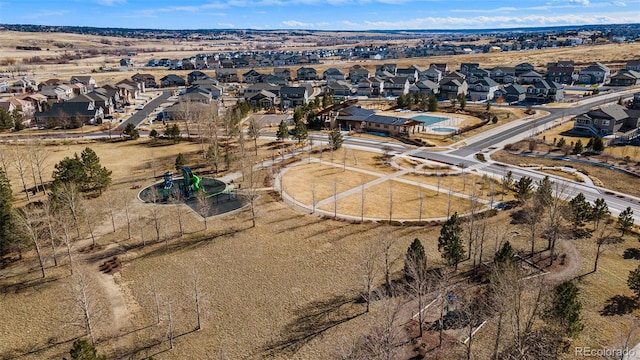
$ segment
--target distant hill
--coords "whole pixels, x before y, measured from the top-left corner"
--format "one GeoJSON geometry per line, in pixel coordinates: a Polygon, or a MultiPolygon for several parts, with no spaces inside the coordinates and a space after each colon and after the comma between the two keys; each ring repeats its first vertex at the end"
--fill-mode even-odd
{"type": "Polygon", "coordinates": [[[322,30],[289,30],[219,29],[180,30],[158,29],[108,28],[77,26],[55,26],[20,24],[0,24],[0,29],[24,32],[50,32],[122,37],[163,39],[195,37],[202,39],[213,38],[226,35],[235,35],[241,37],[253,34],[286,33],[292,36],[324,32],[363,33],[373,33],[395,35],[403,35],[407,37],[412,37],[429,34],[476,34],[480,35],[493,34],[545,33],[549,35],[577,33],[579,31],[598,31],[605,34],[615,35],[636,34],[640,31],[640,24],[579,25],[565,26],[521,28],[497,29],[480,29],[440,30],[435,29],[415,30],[369,30],[365,31],[339,30],[334,31],[322,30]]]}

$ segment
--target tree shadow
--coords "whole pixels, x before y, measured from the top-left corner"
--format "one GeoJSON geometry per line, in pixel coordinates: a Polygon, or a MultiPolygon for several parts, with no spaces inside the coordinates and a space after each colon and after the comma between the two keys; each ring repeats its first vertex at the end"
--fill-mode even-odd
{"type": "Polygon", "coordinates": [[[629,314],[639,306],[637,299],[632,297],[621,295],[616,295],[607,300],[606,304],[600,313],[603,316],[608,316],[629,314]]]}
{"type": "Polygon", "coordinates": [[[623,256],[624,259],[629,259],[640,260],[640,248],[628,248],[624,251],[623,256]]]}
{"type": "Polygon", "coordinates": [[[363,312],[355,310],[353,306],[349,306],[354,303],[354,298],[342,295],[338,295],[324,300],[314,301],[308,304],[296,312],[296,318],[285,326],[280,333],[279,337],[266,345],[263,349],[267,356],[273,356],[279,354],[286,354],[291,355],[297,352],[301,347],[330,329],[357,317],[363,314],[363,312]]]}

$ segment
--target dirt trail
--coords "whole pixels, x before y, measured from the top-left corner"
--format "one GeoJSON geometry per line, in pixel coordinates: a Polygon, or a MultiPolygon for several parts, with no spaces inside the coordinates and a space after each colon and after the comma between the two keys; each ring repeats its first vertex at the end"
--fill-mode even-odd
{"type": "Polygon", "coordinates": [[[560,270],[549,273],[545,278],[546,281],[552,283],[559,283],[573,277],[581,267],[583,259],[572,241],[568,240],[559,240],[557,244],[558,246],[555,252],[559,255],[564,254],[566,255],[564,262],[565,266],[560,270]]]}

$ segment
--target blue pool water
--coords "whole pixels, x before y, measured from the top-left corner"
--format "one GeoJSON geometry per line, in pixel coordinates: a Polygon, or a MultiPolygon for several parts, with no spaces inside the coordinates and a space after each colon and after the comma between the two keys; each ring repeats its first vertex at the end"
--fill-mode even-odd
{"type": "Polygon", "coordinates": [[[378,136],[385,137],[388,137],[389,135],[389,134],[382,132],[368,131],[364,133],[367,134],[374,135],[378,136]]]}
{"type": "Polygon", "coordinates": [[[435,132],[446,133],[451,133],[455,131],[457,129],[445,127],[438,127],[430,129],[435,132]]]}
{"type": "Polygon", "coordinates": [[[447,117],[434,116],[428,115],[419,115],[411,118],[415,120],[423,122],[425,126],[427,126],[435,124],[444,121],[448,119],[447,117]]]}

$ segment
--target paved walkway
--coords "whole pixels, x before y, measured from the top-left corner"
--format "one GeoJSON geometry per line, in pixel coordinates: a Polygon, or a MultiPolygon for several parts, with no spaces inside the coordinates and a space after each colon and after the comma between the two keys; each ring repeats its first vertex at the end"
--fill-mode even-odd
{"type": "MultiPolygon", "coordinates": [[[[451,191],[445,188],[423,183],[418,181],[401,178],[402,176],[413,173],[420,173],[419,170],[428,164],[421,164],[412,169],[406,168],[400,168],[396,172],[389,174],[385,174],[365,169],[349,166],[334,162],[326,161],[315,158],[307,158],[289,166],[282,171],[276,179],[274,188],[280,190],[284,201],[298,210],[313,213],[329,216],[334,216],[333,212],[318,209],[318,207],[326,206],[346,197],[362,192],[362,188],[367,189],[387,181],[394,181],[438,192],[449,194],[453,196],[469,200],[473,197],[467,194],[451,191]],[[360,186],[355,187],[316,202],[315,206],[303,203],[295,199],[283,188],[281,180],[288,170],[296,166],[310,163],[315,163],[330,166],[368,175],[375,176],[375,179],[360,186]]],[[[376,218],[337,213],[336,217],[352,220],[367,220],[371,221],[384,220],[388,220],[388,218],[376,218]]],[[[404,221],[442,221],[447,219],[447,217],[439,217],[437,218],[426,218],[420,219],[416,218],[402,219],[404,221]]],[[[410,155],[415,152],[421,150],[417,149],[408,151],[397,156],[402,157],[410,155]]],[[[482,199],[476,200],[487,209],[490,201],[482,199]]]]}

